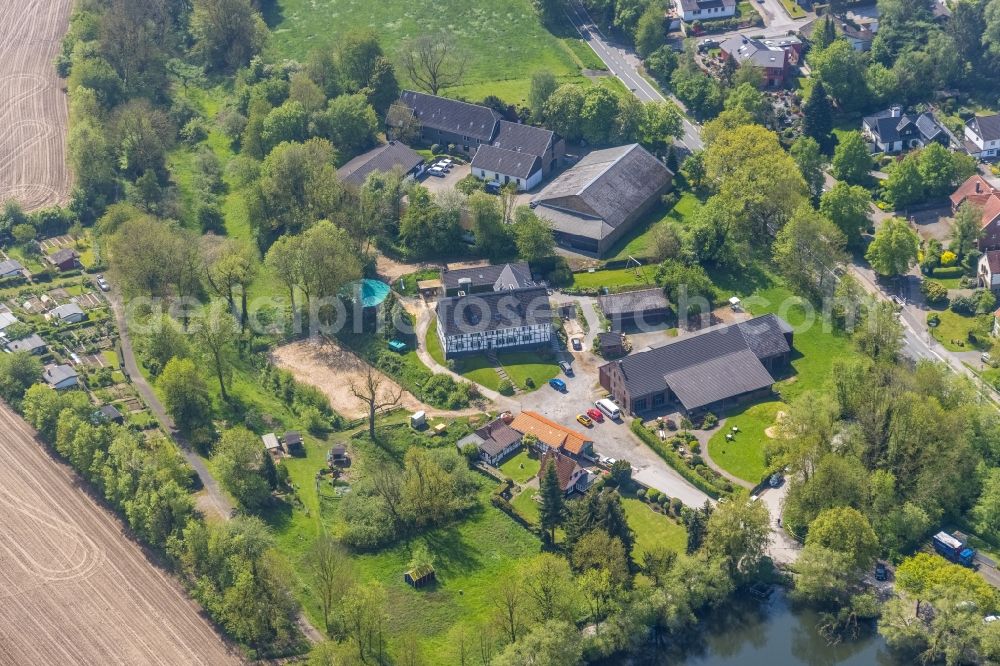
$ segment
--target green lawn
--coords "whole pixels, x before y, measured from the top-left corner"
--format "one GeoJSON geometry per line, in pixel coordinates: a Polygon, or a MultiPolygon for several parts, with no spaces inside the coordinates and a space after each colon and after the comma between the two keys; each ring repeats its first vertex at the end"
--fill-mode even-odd
{"type": "Polygon", "coordinates": [[[687,545],[687,536],[685,528],[664,515],[655,512],[643,501],[633,497],[623,497],[622,502],[628,522],[635,532],[634,558],[638,561],[644,553],[650,550],[653,546],[662,545],[678,553],[684,553],[687,545]]]}
{"type": "Polygon", "coordinates": [[[440,276],[440,270],[435,268],[431,268],[422,270],[402,276],[399,280],[393,281],[392,288],[404,296],[415,296],[418,294],[417,289],[417,282],[422,280],[435,279],[440,276]],[[402,285],[400,283],[401,279],[402,285]]]}
{"type": "Polygon", "coordinates": [[[112,350],[104,350],[102,353],[102,357],[109,367],[116,369],[119,367],[119,361],[118,356],[116,352],[112,350]]]}
{"type": "Polygon", "coordinates": [[[540,467],[540,463],[538,455],[524,447],[518,454],[504,462],[499,468],[503,474],[509,477],[519,484],[523,484],[533,478],[538,474],[540,467]]]}
{"type": "MultiPolygon", "coordinates": [[[[511,0],[498,4],[485,3],[478,0],[449,0],[445,12],[440,4],[402,0],[384,0],[374,3],[357,0],[280,0],[266,18],[272,23],[271,56],[275,59],[292,58],[302,61],[310,49],[322,44],[334,43],[352,30],[371,29],[378,34],[384,51],[398,64],[400,47],[405,40],[422,35],[440,35],[460,49],[466,64],[463,87],[446,93],[460,92],[472,99],[480,99],[486,92],[499,95],[509,103],[525,103],[532,72],[544,68],[561,77],[578,75],[581,61],[592,65],[592,61],[578,46],[569,46],[570,41],[578,42],[576,34],[565,31],[566,41],[555,36],[541,25],[530,0],[511,0]],[[476,84],[493,84],[471,93],[470,87],[476,84]]],[[[411,86],[403,68],[397,66],[397,74],[403,87],[411,86]]]]}
{"type": "Polygon", "coordinates": [[[764,431],[769,427],[775,425],[777,412],[784,408],[784,403],[774,400],[751,405],[728,417],[724,428],[714,433],[709,442],[709,455],[721,467],[738,478],[755,484],[759,482],[766,471],[764,455],[765,445],[769,440],[764,431]],[[739,430],[732,441],[726,441],[725,434],[730,433],[733,426],[737,426],[739,430]]]}
{"type": "Polygon", "coordinates": [[[540,506],[538,502],[535,498],[538,491],[534,488],[527,488],[513,499],[512,504],[517,511],[526,519],[533,524],[537,525],[540,519],[540,506]]]}
{"type": "Polygon", "coordinates": [[[965,316],[957,314],[950,310],[941,310],[936,312],[940,319],[940,323],[935,327],[929,327],[932,337],[950,351],[974,351],[978,349],[987,350],[993,347],[992,340],[989,335],[991,323],[989,315],[979,316],[965,316]],[[970,332],[974,333],[977,341],[974,345],[968,338],[970,332]]]}
{"type": "Polygon", "coordinates": [[[802,7],[800,6],[792,0],[781,0],[782,5],[793,19],[804,17],[806,14],[802,7]]]}
{"type": "Polygon", "coordinates": [[[652,231],[657,225],[673,221],[683,225],[687,224],[690,217],[701,204],[693,193],[686,191],[681,194],[676,205],[664,215],[663,208],[657,207],[648,215],[639,222],[632,231],[621,239],[607,260],[611,261],[627,259],[629,256],[642,258],[647,257],[652,239],[652,231]]]}
{"type": "Polygon", "coordinates": [[[533,380],[535,388],[543,386],[551,379],[557,376],[561,371],[555,360],[547,360],[540,354],[536,352],[511,352],[498,354],[499,361],[515,385],[526,390],[534,390],[527,387],[526,382],[529,378],[533,380]]]}
{"type": "Polygon", "coordinates": [[[633,268],[625,269],[599,270],[592,272],[586,272],[574,273],[572,288],[577,289],[594,289],[605,287],[612,289],[637,285],[652,285],[654,282],[653,275],[656,267],[646,265],[637,269],[633,268]]]}

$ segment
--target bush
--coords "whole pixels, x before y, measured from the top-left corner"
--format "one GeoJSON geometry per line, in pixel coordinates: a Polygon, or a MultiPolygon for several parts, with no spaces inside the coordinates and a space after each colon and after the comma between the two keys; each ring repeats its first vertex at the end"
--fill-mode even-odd
{"type": "Polygon", "coordinates": [[[505,379],[500,381],[498,388],[498,392],[502,395],[506,396],[510,396],[514,394],[514,386],[510,381],[505,379]]]}
{"type": "Polygon", "coordinates": [[[924,296],[928,304],[934,306],[941,305],[947,302],[948,298],[948,291],[946,287],[940,283],[932,280],[924,279],[921,284],[921,292],[924,296]]]}
{"type": "Polygon", "coordinates": [[[941,266],[948,267],[954,264],[958,256],[954,252],[947,250],[941,254],[940,261],[941,266]]]}
{"type": "Polygon", "coordinates": [[[978,298],[974,295],[967,296],[959,296],[952,299],[950,309],[957,314],[968,316],[975,314],[978,306],[978,298]]]}
{"type": "Polygon", "coordinates": [[[937,327],[940,323],[940,316],[936,313],[932,312],[928,314],[926,319],[928,326],[933,327],[937,327]]]}
{"type": "Polygon", "coordinates": [[[636,493],[637,497],[640,499],[644,499],[646,496],[646,489],[642,488],[640,488],[636,493]]]}
{"type": "Polygon", "coordinates": [[[662,507],[667,508],[670,504],[672,500],[668,495],[661,493],[659,499],[659,503],[662,507]]]}
{"type": "Polygon", "coordinates": [[[685,429],[689,429],[693,427],[693,423],[687,416],[683,416],[680,422],[681,428],[685,429]]]}
{"type": "Polygon", "coordinates": [[[484,191],[485,182],[470,173],[455,184],[455,188],[464,194],[470,195],[476,192],[484,191]]]}
{"type": "MultiPolygon", "coordinates": [[[[694,470],[672,449],[668,447],[652,432],[643,426],[641,419],[633,419],[631,426],[632,431],[672,467],[693,485],[715,499],[729,492],[722,487],[717,486],[694,470]]],[[[700,463],[700,458],[696,457],[700,463]]]]}
{"type": "Polygon", "coordinates": [[[694,441],[696,442],[690,443],[690,450],[694,453],[696,454],[700,453],[701,447],[700,442],[694,441]]]}
{"type": "Polygon", "coordinates": [[[440,144],[434,143],[436,144],[432,144],[430,149],[432,154],[438,155],[444,152],[443,148],[440,144]]]}
{"type": "Polygon", "coordinates": [[[718,423],[718,417],[709,411],[704,417],[702,424],[702,428],[707,430],[715,427],[718,423]]]}
{"type": "Polygon", "coordinates": [[[680,516],[681,512],[683,508],[683,504],[680,499],[675,497],[670,499],[670,509],[672,513],[676,516],[680,516]]]}
{"type": "Polygon", "coordinates": [[[532,377],[526,377],[525,382],[526,388],[531,389],[535,388],[535,383],[532,377]]]}
{"type": "Polygon", "coordinates": [[[650,489],[646,494],[646,498],[648,502],[658,504],[660,500],[661,494],[658,490],[650,489]]]}

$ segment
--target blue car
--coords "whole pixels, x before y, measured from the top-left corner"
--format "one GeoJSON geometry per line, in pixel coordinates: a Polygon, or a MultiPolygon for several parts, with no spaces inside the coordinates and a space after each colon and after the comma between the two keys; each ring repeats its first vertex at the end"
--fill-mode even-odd
{"type": "Polygon", "coordinates": [[[561,392],[566,390],[566,385],[564,381],[558,378],[554,378],[548,381],[551,387],[561,392]]]}

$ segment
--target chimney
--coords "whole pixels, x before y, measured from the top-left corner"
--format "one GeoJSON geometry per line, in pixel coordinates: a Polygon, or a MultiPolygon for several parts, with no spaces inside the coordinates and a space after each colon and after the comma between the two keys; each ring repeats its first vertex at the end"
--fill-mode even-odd
{"type": "Polygon", "coordinates": [[[890,107],[890,113],[891,117],[896,118],[901,117],[902,113],[902,107],[899,105],[894,105],[890,107]]]}
{"type": "Polygon", "coordinates": [[[977,179],[975,183],[975,191],[977,194],[981,192],[981,181],[977,179]]]}

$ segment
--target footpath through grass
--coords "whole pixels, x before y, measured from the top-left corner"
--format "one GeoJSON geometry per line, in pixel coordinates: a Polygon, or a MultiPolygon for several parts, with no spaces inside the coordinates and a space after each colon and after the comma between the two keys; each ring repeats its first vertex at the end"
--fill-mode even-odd
{"type": "Polygon", "coordinates": [[[773,400],[755,404],[728,418],[724,428],[720,428],[712,436],[708,444],[709,455],[715,463],[736,477],[755,484],[759,482],[766,471],[764,451],[769,439],[765,433],[766,429],[775,425],[777,413],[785,406],[781,401],[773,400]],[[740,428],[731,441],[726,441],[726,434],[731,433],[732,426],[740,428]]]}

